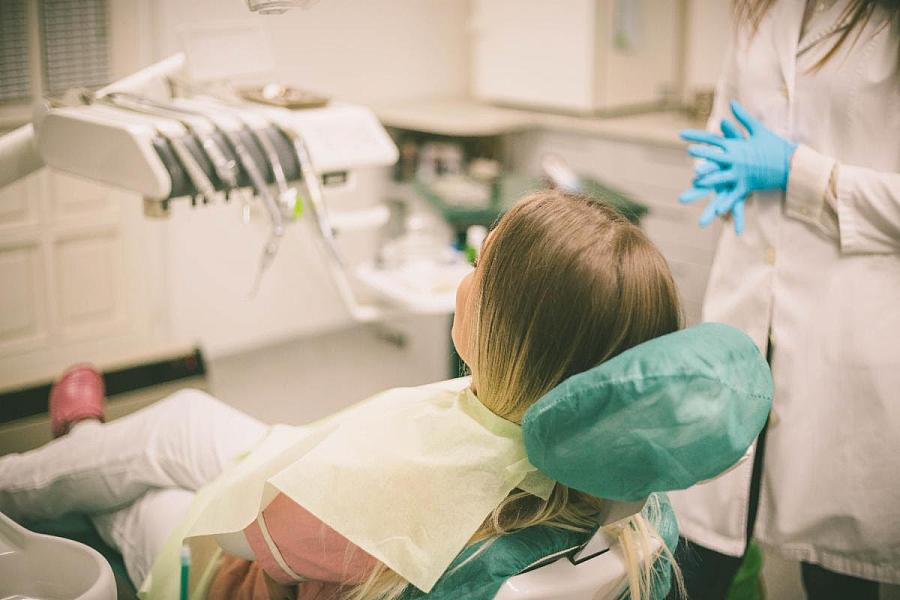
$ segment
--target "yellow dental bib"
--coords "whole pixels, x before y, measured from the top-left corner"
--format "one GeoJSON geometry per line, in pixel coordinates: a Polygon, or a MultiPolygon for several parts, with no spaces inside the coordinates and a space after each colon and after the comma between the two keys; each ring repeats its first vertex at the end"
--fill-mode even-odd
{"type": "Polygon", "coordinates": [[[199,493],[186,520],[173,535],[141,590],[143,597],[176,598],[179,549],[185,539],[240,532],[255,520],[279,491],[422,590],[428,592],[494,508],[517,486],[546,499],[554,485],[528,462],[520,427],[493,414],[472,394],[467,377],[422,387],[393,389],[377,395],[327,419],[304,427],[275,426],[255,450],[199,493]]]}

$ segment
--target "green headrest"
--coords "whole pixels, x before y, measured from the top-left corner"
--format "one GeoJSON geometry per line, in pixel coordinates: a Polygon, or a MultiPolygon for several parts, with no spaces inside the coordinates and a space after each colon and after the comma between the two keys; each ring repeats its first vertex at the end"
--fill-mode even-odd
{"type": "Polygon", "coordinates": [[[636,501],[654,492],[683,489],[722,473],[741,458],[763,427],[771,405],[773,389],[769,366],[749,336],[724,324],[706,323],[645,342],[587,371],[570,377],[529,408],[521,422],[529,461],[542,472],[565,485],[604,499],[636,501]]]}

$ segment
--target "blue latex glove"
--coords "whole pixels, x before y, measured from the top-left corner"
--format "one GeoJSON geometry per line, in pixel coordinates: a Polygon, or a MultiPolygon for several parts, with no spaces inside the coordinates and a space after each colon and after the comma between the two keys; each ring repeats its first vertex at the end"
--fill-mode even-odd
{"type": "MultiPolygon", "coordinates": [[[[706,176],[722,170],[715,162],[703,161],[698,163],[695,169],[695,177],[692,183],[693,187],[679,195],[679,203],[691,203],[706,197],[711,193],[715,194],[714,198],[706,207],[701,215],[699,223],[701,227],[706,227],[718,216],[726,214],[730,211],[733,213],[735,230],[739,235],[743,230],[745,196],[736,191],[736,186],[732,183],[722,183],[700,184],[706,176]]],[[[725,139],[744,139],[738,127],[728,120],[722,120],[720,127],[725,139]]]]}
{"type": "Polygon", "coordinates": [[[717,164],[718,170],[704,174],[694,182],[694,186],[702,188],[724,185],[734,185],[734,191],[731,195],[731,205],[720,206],[715,212],[722,214],[728,212],[749,193],[760,190],[784,190],[787,186],[791,157],[797,146],[774,133],[753,117],[738,103],[733,100],[730,105],[734,117],[747,131],[747,137],[740,135],[734,138],[720,136],[701,130],[686,130],[680,134],[684,140],[710,145],[706,146],[691,145],[688,150],[690,155],[717,164]]]}

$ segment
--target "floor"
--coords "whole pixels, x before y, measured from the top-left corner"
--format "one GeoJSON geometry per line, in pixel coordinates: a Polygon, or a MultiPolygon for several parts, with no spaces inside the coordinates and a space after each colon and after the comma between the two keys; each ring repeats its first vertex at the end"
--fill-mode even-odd
{"type": "Polygon", "coordinates": [[[394,387],[418,385],[449,378],[449,319],[445,317],[408,317],[383,325],[367,325],[300,339],[233,356],[210,360],[208,378],[210,391],[220,399],[265,422],[274,423],[301,424],[323,417],[373,394],[394,387]]]}

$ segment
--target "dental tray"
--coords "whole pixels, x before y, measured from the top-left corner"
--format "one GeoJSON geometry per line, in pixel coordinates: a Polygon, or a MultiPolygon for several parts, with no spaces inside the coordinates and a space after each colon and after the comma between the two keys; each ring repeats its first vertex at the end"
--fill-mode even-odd
{"type": "Polygon", "coordinates": [[[248,101],[295,110],[299,109],[318,108],[326,106],[329,102],[329,98],[310,92],[291,87],[274,84],[270,84],[263,86],[240,87],[236,90],[240,96],[248,101]]]}

